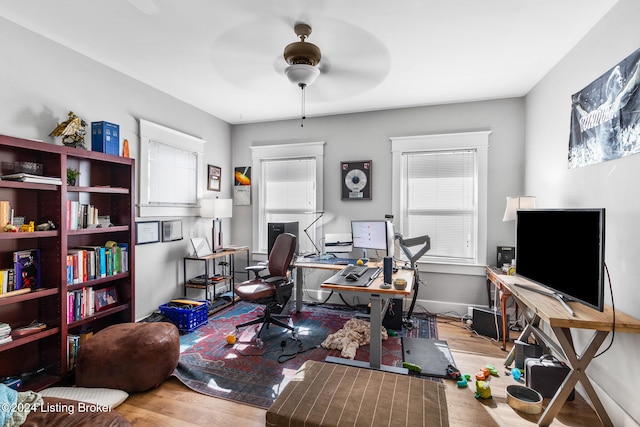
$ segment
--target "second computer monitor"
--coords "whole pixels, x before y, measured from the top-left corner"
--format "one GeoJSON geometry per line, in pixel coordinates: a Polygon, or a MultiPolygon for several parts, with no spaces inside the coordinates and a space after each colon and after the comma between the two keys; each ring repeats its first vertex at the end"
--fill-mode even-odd
{"type": "Polygon", "coordinates": [[[353,248],[355,249],[383,251],[377,256],[386,256],[390,253],[389,242],[389,236],[390,228],[387,220],[352,220],[351,224],[352,232],[353,248]]]}

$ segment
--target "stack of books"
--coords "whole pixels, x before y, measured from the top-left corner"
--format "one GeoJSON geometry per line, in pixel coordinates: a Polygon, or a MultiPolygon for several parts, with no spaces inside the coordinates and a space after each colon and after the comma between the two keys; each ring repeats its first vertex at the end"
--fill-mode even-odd
{"type": "Polygon", "coordinates": [[[14,173],[16,174],[5,175],[0,178],[3,180],[19,181],[24,182],[45,184],[62,185],[62,180],[58,177],[53,177],[43,176],[25,173],[14,173]]]}
{"type": "Polygon", "coordinates": [[[13,341],[12,340],[11,331],[11,328],[9,324],[2,322],[0,322],[0,344],[2,344],[13,341]]]}

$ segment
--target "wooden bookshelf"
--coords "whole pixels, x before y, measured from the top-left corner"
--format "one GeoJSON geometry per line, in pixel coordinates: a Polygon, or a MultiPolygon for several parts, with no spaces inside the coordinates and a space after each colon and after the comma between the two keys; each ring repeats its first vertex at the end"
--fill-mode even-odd
{"type": "Polygon", "coordinates": [[[25,217],[26,222],[34,221],[36,225],[52,220],[56,228],[48,231],[22,232],[16,233],[0,232],[0,269],[13,268],[12,256],[14,251],[37,248],[41,254],[41,286],[39,290],[0,298],[0,322],[8,323],[13,330],[36,321],[48,324],[43,331],[20,337],[14,337],[13,341],[0,345],[0,377],[10,377],[31,374],[22,389],[40,390],[62,380],[70,373],[67,367],[67,335],[90,331],[97,332],[112,324],[135,321],[135,211],[135,160],[81,149],[0,135],[0,157],[3,162],[35,162],[43,165],[43,176],[62,178],[62,185],[0,180],[0,201],[9,201],[16,215],[25,217]],[[127,271],[67,286],[67,273],[66,258],[68,250],[80,246],[104,246],[107,241],[128,244],[127,271]],[[97,290],[108,287],[115,287],[118,295],[118,304],[68,323],[67,292],[86,288],[97,290]],[[96,206],[100,215],[109,215],[113,227],[68,230],[69,216],[66,203],[71,200],[96,206]],[[66,186],[66,170],[69,166],[82,172],[75,186],[66,186]]]}

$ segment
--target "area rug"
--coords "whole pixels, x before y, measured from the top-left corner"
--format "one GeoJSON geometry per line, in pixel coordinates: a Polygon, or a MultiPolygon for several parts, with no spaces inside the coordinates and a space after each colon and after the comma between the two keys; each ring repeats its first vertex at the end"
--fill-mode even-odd
{"type": "MultiPolygon", "coordinates": [[[[327,350],[320,347],[327,335],[341,329],[345,322],[356,315],[356,311],[339,307],[305,306],[300,313],[289,311],[300,341],[294,340],[290,331],[273,326],[262,332],[262,347],[255,341],[258,325],[242,328],[235,344],[227,344],[226,336],[235,331],[235,325],[256,318],[262,311],[262,307],[243,302],[239,302],[209,318],[209,322],[190,334],[181,335],[181,353],[178,366],[173,374],[187,386],[197,392],[262,408],[269,408],[284,387],[306,360],[322,361],[328,356],[340,357],[340,350],[327,350]]],[[[414,320],[414,329],[399,332],[383,341],[382,364],[401,367],[402,361],[401,336],[419,335],[423,338],[437,338],[436,321],[432,316],[414,320]]],[[[355,360],[369,361],[369,345],[357,349],[355,360]]]]}

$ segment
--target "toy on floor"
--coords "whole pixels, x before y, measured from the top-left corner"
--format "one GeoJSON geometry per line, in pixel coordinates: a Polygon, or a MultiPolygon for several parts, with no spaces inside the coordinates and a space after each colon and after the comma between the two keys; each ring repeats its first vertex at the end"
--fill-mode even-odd
{"type": "Polygon", "coordinates": [[[464,374],[464,376],[462,376],[460,380],[457,381],[457,385],[460,389],[461,388],[467,387],[468,383],[469,380],[470,382],[471,376],[470,374],[464,374]]]}
{"type": "Polygon", "coordinates": [[[226,337],[226,342],[230,345],[231,345],[235,344],[236,340],[236,336],[232,333],[229,333],[226,337]]]}
{"type": "Polygon", "coordinates": [[[476,389],[475,398],[490,399],[492,398],[490,386],[489,382],[485,381],[476,381],[476,389]]]}

